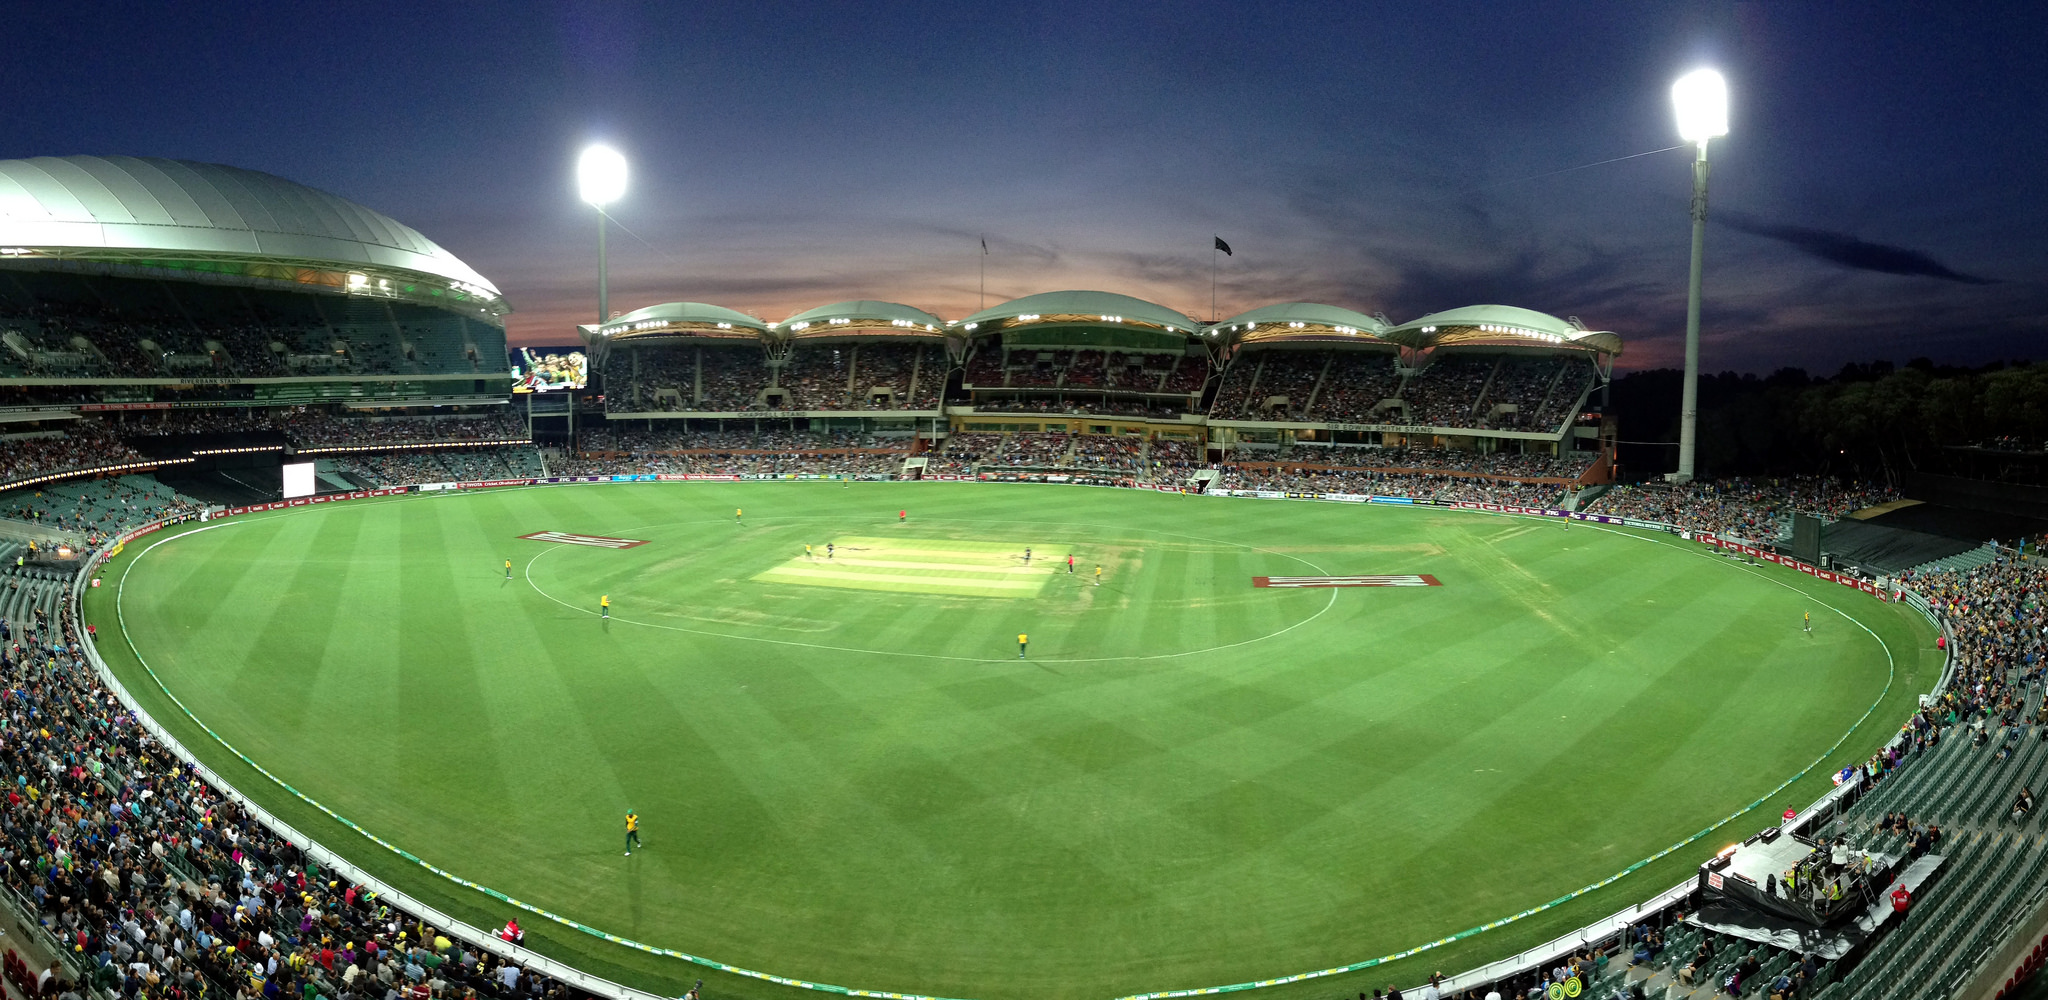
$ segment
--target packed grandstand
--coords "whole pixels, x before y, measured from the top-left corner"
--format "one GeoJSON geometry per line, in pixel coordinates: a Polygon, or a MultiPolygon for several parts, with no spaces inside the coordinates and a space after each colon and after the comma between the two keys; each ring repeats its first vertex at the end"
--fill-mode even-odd
{"type": "MultiPolygon", "coordinates": [[[[1311,302],[1273,304],[1210,324],[1126,295],[1048,291],[952,320],[907,305],[867,300],[832,303],[775,321],[686,300],[644,307],[581,330],[594,384],[559,407],[512,396],[501,299],[490,283],[415,231],[370,210],[266,174],[174,160],[70,157],[0,162],[0,183],[27,197],[1,203],[0,340],[0,578],[0,662],[6,673],[7,882],[13,901],[47,932],[53,961],[7,969],[22,995],[188,997],[302,990],[307,998],[583,996],[601,982],[409,911],[293,844],[157,739],[91,666],[74,596],[81,554],[106,550],[139,528],[277,502],[279,461],[313,461],[322,494],[634,477],[918,479],[1063,481],[1269,498],[1376,499],[1611,520],[1768,549],[1791,543],[1799,515],[1834,524],[1902,500],[1896,486],[1821,475],[1616,483],[1612,423],[1600,406],[1622,340],[1572,320],[1509,306],[1457,307],[1404,323],[1311,302]]],[[[2013,535],[1968,553],[1881,568],[1888,592],[1922,599],[1948,642],[1954,675],[1850,783],[1864,795],[1831,806],[1829,830],[1921,851],[1943,838],[1964,872],[1928,903],[1954,922],[1910,924],[1883,956],[1845,966],[1690,928],[1684,900],[1516,968],[1447,982],[1454,993],[1544,996],[1570,978],[1602,991],[1716,983],[1738,997],[1895,997],[1897,982],[1950,982],[2011,933],[2011,900],[2048,883],[2048,848],[1991,826],[2029,765],[2048,754],[2041,696],[2044,575],[2013,535]]]]}

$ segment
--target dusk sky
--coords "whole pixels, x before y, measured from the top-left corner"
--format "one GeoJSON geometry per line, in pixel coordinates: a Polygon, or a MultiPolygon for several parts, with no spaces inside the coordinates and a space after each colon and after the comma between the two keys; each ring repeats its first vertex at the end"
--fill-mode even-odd
{"type": "Polygon", "coordinates": [[[772,319],[846,297],[902,301],[957,319],[979,305],[980,235],[987,234],[987,301],[1070,287],[1124,292],[1209,318],[1212,236],[1229,241],[1216,292],[1221,315],[1289,298],[1328,302],[1400,320],[1483,301],[1528,306],[1622,334],[1628,369],[1677,363],[1682,339],[1690,186],[1686,149],[1588,165],[1676,145],[1668,87],[1685,70],[1712,64],[1730,78],[1732,134],[1714,144],[1703,367],[1756,371],[1794,364],[1829,373],[1848,360],[2048,358],[2048,78],[2044,5],[1688,4],[626,4],[73,5],[9,3],[0,158],[74,154],[169,156],[260,169],[345,196],[414,226],[492,279],[511,301],[514,343],[563,343],[595,315],[595,219],[575,196],[574,157],[591,140],[616,144],[634,170],[610,243],[614,311],[683,298],[718,303],[772,319]]]}

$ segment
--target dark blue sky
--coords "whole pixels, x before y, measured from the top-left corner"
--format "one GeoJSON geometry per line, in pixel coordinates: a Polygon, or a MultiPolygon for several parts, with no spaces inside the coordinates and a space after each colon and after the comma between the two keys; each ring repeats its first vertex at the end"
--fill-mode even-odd
{"type": "Polygon", "coordinates": [[[346,196],[415,226],[492,278],[514,304],[514,341],[560,342],[595,314],[594,220],[574,196],[573,157],[588,140],[612,141],[634,164],[631,193],[611,210],[636,235],[612,234],[613,308],[684,298],[715,302],[773,318],[845,297],[895,299],[958,318],[978,305],[979,233],[988,235],[988,300],[1075,286],[1137,294],[1207,318],[1212,233],[1231,242],[1218,290],[1221,313],[1298,297],[1406,318],[1460,305],[1500,301],[1579,318],[1628,338],[1628,368],[1675,362],[1682,328],[1690,181],[1682,149],[1552,175],[1548,172],[1676,144],[1667,88],[1685,70],[1712,63],[1730,77],[1733,134],[1716,144],[1707,280],[1706,367],[1754,370],[1926,355],[1951,363],[2039,355],[2048,323],[2048,86],[2043,5],[1691,4],[632,4],[63,5],[16,2],[9,6],[0,157],[82,153],[172,156],[262,169],[346,196]]]}

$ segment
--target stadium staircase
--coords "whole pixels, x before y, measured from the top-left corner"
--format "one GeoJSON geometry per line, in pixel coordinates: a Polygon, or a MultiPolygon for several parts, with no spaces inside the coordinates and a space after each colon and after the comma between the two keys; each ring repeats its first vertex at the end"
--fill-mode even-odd
{"type": "Polygon", "coordinates": [[[1995,562],[1997,558],[1997,548],[1993,543],[1987,542],[1978,548],[1952,556],[1929,561],[1912,567],[1910,571],[1916,574],[1944,571],[1966,572],[1971,569],[1995,562]]]}

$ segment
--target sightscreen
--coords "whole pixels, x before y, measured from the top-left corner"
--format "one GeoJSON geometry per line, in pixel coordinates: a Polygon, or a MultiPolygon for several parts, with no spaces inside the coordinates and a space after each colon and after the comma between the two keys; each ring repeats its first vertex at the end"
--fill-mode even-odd
{"type": "Polygon", "coordinates": [[[314,462],[284,464],[282,467],[283,495],[286,499],[313,495],[317,492],[314,462]]]}

